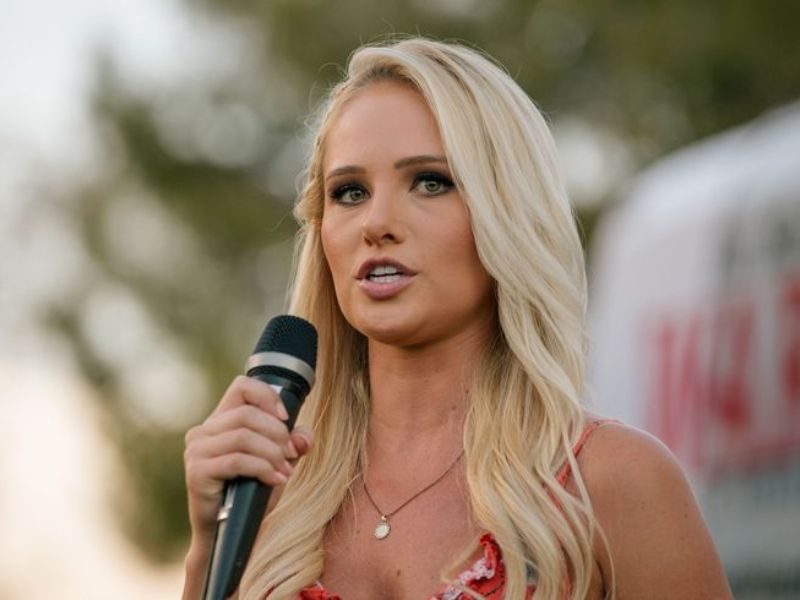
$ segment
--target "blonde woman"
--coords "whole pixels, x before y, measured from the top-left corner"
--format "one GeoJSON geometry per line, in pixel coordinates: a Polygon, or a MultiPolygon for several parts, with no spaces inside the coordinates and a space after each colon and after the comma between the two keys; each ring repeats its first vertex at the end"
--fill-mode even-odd
{"type": "Polygon", "coordinates": [[[186,469],[193,537],[186,563],[185,599],[199,597],[224,479],[253,476],[276,489],[237,595],[240,599],[321,599],[602,598],[729,598],[730,594],[717,554],[680,467],[658,440],[632,428],[599,419],[583,410],[585,277],[582,251],[571,209],[558,174],[551,134],[533,103],[501,68],[471,48],[410,38],[390,45],[360,48],[352,57],[346,79],[333,89],[321,113],[310,158],[307,183],[295,211],[302,227],[290,311],[316,324],[320,341],[316,383],[300,415],[301,426],[288,434],[279,400],[267,385],[240,377],[232,383],[212,416],[187,434],[186,469]]]}

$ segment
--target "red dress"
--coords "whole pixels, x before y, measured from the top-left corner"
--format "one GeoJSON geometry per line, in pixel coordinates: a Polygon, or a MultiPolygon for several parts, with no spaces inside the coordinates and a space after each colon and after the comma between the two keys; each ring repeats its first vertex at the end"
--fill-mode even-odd
{"type": "MultiPolygon", "coordinates": [[[[479,542],[483,549],[483,555],[468,569],[462,572],[457,578],[464,587],[482,595],[488,600],[498,600],[502,598],[505,585],[506,574],[501,551],[492,534],[487,532],[482,535],[479,542]]],[[[340,596],[326,590],[318,581],[316,584],[301,591],[297,600],[343,600],[340,596]]],[[[470,600],[469,596],[451,584],[445,589],[430,596],[429,600],[470,600]]],[[[588,437],[598,426],[613,420],[596,420],[587,425],[572,450],[574,456],[577,457],[588,437]]],[[[571,472],[571,466],[567,462],[558,473],[557,478],[561,485],[565,486],[571,472]]],[[[531,581],[527,589],[526,600],[531,600],[536,587],[531,581]]]]}

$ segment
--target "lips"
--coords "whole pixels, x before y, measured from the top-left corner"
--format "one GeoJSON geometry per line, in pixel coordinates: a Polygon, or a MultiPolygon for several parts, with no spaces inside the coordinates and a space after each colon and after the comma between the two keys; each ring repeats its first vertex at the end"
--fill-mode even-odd
{"type": "Polygon", "coordinates": [[[412,283],[416,272],[412,270],[398,261],[387,257],[366,260],[359,268],[356,275],[358,286],[371,300],[387,300],[395,296],[412,283]],[[368,276],[378,267],[393,267],[398,271],[389,277],[380,277],[373,280],[368,276]]]}

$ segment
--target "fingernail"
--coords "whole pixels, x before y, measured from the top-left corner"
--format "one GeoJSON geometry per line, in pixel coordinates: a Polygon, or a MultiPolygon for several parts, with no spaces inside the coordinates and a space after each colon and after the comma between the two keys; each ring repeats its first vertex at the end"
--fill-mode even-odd
{"type": "Polygon", "coordinates": [[[284,464],[283,473],[287,476],[292,474],[294,469],[294,468],[290,463],[286,462],[284,464]]]}
{"type": "Polygon", "coordinates": [[[279,417],[283,420],[287,420],[289,417],[289,415],[286,408],[283,403],[279,401],[278,406],[277,405],[279,417]]]}
{"type": "Polygon", "coordinates": [[[275,472],[275,477],[279,482],[284,484],[288,482],[288,480],[287,476],[280,472],[275,472]]]}

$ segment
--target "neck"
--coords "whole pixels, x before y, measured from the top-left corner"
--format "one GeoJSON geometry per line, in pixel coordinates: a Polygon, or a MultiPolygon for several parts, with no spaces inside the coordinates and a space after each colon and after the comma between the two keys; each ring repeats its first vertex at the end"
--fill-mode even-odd
{"type": "Polygon", "coordinates": [[[430,345],[410,348],[386,345],[370,340],[369,345],[369,369],[371,402],[369,448],[371,456],[384,453],[393,454],[402,449],[406,452],[414,448],[438,449],[446,454],[454,454],[462,445],[463,424],[466,413],[469,388],[478,358],[486,348],[491,332],[483,329],[464,333],[430,345]]]}

